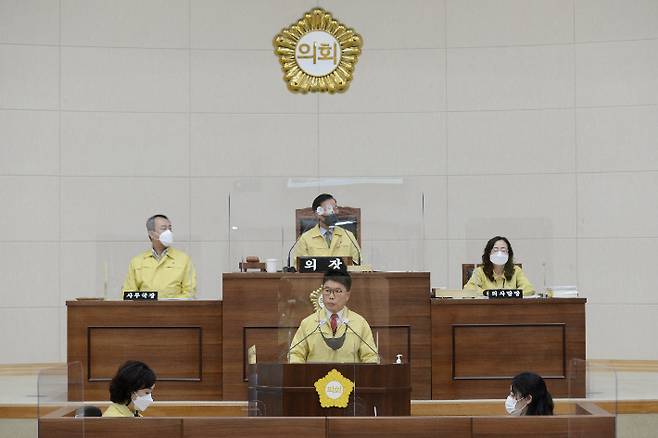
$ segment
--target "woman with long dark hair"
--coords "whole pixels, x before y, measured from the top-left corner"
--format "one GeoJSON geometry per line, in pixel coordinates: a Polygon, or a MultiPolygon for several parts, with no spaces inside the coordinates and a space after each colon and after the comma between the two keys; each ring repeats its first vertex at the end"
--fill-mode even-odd
{"type": "Polygon", "coordinates": [[[482,265],[477,267],[464,287],[465,290],[473,290],[481,292],[490,289],[522,289],[524,295],[532,295],[534,292],[534,287],[527,278],[522,269],[514,264],[514,253],[511,245],[507,237],[495,236],[487,242],[482,255],[482,265]]]}
{"type": "Polygon", "coordinates": [[[547,388],[543,378],[536,374],[528,372],[524,372],[514,377],[512,381],[510,393],[506,399],[505,406],[508,414],[516,416],[527,415],[553,415],[553,409],[554,407],[552,397],[547,388]]]}

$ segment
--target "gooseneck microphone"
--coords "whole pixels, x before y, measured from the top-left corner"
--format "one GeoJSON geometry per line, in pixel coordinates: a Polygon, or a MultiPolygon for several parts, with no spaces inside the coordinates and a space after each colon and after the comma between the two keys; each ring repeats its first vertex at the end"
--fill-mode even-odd
{"type": "Polygon", "coordinates": [[[381,362],[381,357],[376,349],[375,349],[361,336],[349,325],[347,319],[345,322],[344,320],[344,325],[362,341],[369,349],[377,355],[378,359],[378,363],[381,362]]]}
{"type": "Polygon", "coordinates": [[[344,233],[348,238],[354,247],[357,251],[359,261],[357,264],[353,259],[353,263],[357,265],[361,265],[362,261],[361,252],[359,247],[350,236],[350,234],[349,230],[345,229],[343,229],[345,233],[344,233]]]}
{"type": "Polygon", "coordinates": [[[323,325],[327,322],[324,319],[319,321],[318,325],[310,332],[300,340],[293,345],[288,349],[287,356],[289,362],[290,359],[290,354],[292,350],[306,340],[312,335],[317,332],[321,327],[323,325]]]}
{"type": "Polygon", "coordinates": [[[291,255],[292,251],[299,242],[303,234],[303,232],[296,240],[289,250],[287,260],[287,266],[283,267],[282,271],[285,272],[296,272],[296,268],[293,266],[291,266],[291,255]]]}

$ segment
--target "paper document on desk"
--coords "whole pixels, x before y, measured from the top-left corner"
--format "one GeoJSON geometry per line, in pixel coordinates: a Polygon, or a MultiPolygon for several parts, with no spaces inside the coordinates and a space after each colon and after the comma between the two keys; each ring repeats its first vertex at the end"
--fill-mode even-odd
{"type": "Polygon", "coordinates": [[[552,298],[578,298],[578,292],[576,286],[554,286],[548,289],[548,290],[552,291],[552,298]]]}

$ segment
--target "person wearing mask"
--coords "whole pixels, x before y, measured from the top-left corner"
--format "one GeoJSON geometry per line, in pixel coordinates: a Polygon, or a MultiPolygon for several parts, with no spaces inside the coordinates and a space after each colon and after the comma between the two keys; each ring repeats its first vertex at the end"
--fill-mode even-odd
{"type": "Polygon", "coordinates": [[[524,372],[514,377],[511,384],[510,391],[505,403],[505,407],[508,414],[513,416],[534,415],[553,415],[554,404],[551,395],[547,389],[545,382],[539,375],[529,372],[524,372]]]}
{"type": "Polygon", "coordinates": [[[469,280],[464,286],[464,290],[471,290],[480,292],[490,289],[521,289],[524,296],[531,295],[535,292],[534,287],[527,278],[522,269],[514,264],[514,253],[511,244],[507,238],[500,236],[495,236],[486,243],[482,257],[482,265],[477,267],[473,272],[469,280]]]}
{"type": "Polygon", "coordinates": [[[316,216],[318,224],[301,235],[296,246],[295,257],[295,265],[298,257],[313,256],[327,256],[352,257],[353,264],[360,264],[360,249],[353,233],[337,225],[336,227],[338,210],[336,199],[331,194],[323,193],[316,197],[312,204],[312,208],[316,216]]]}
{"type": "Polygon", "coordinates": [[[362,316],[347,308],[346,304],[350,299],[352,279],[347,272],[337,271],[328,271],[324,276],[322,290],[322,295],[324,307],[304,319],[301,323],[292,341],[289,351],[289,363],[321,362],[328,363],[379,363],[379,355],[375,344],[370,326],[362,316]]]}
{"type": "Polygon", "coordinates": [[[121,365],[110,384],[110,398],[112,403],[103,414],[103,417],[141,417],[143,412],[153,403],[152,392],[154,388],[156,379],[156,375],[145,363],[137,361],[129,361],[121,365]]]}
{"type": "Polygon", "coordinates": [[[149,218],[146,223],[147,233],[152,246],[150,250],[136,256],[131,260],[126,278],[122,287],[122,291],[158,291],[158,298],[194,298],[196,291],[196,273],[190,257],[184,252],[172,247],[173,242],[172,225],[166,215],[158,214],[149,218]]]}

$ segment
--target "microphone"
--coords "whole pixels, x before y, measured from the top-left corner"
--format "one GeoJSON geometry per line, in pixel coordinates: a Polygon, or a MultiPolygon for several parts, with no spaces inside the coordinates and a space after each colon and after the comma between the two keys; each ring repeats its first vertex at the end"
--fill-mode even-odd
{"type": "Polygon", "coordinates": [[[293,349],[300,344],[306,340],[313,334],[317,332],[321,327],[322,325],[326,323],[326,320],[322,319],[314,329],[300,340],[290,347],[286,355],[288,359],[289,362],[290,358],[290,354],[293,349]]]}
{"type": "Polygon", "coordinates": [[[362,261],[361,252],[358,246],[353,240],[350,236],[350,234],[349,230],[345,229],[344,230],[346,235],[354,247],[357,251],[359,261],[357,264],[353,259],[353,263],[359,265],[361,265],[362,261]]]}
{"type": "Polygon", "coordinates": [[[382,362],[381,361],[381,357],[378,352],[379,351],[375,350],[372,346],[368,344],[362,336],[361,336],[349,325],[347,320],[344,320],[343,322],[345,326],[361,340],[370,350],[376,354],[378,359],[378,363],[382,362]]]}
{"type": "Polygon", "coordinates": [[[291,266],[291,255],[292,251],[298,243],[302,237],[303,233],[296,239],[296,240],[289,250],[287,260],[287,266],[282,268],[283,273],[284,272],[296,272],[296,268],[293,266],[291,266]]]}

